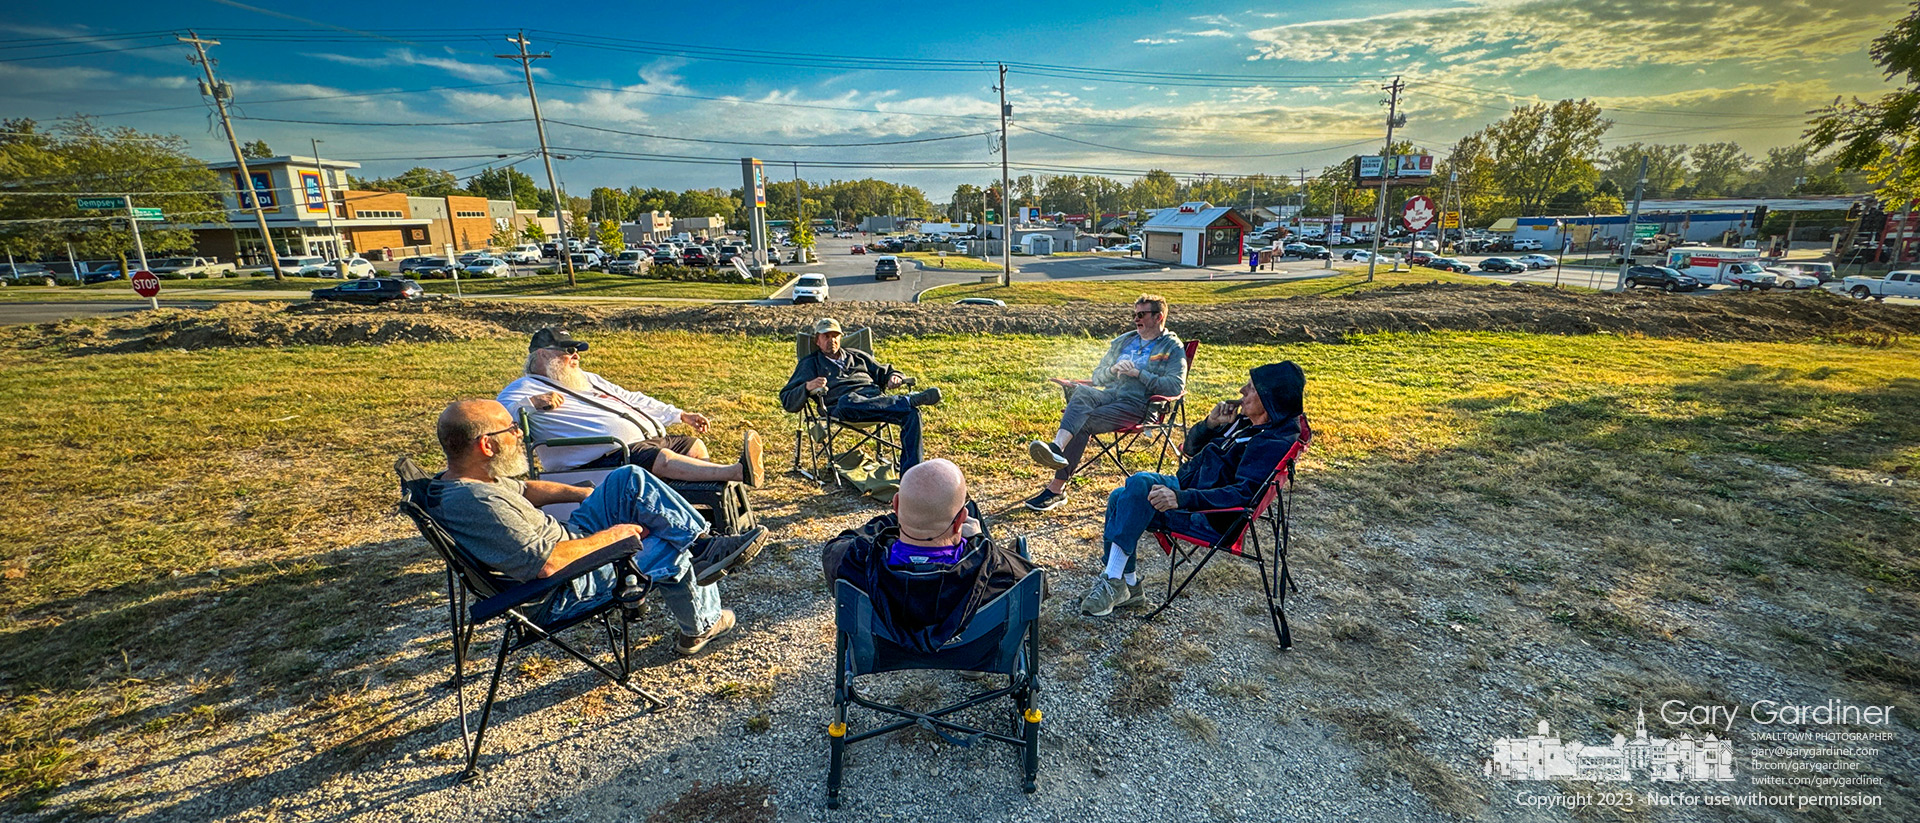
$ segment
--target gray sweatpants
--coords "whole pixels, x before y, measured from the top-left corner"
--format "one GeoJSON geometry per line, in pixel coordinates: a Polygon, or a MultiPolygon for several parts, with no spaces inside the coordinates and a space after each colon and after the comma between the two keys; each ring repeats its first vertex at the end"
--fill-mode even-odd
{"type": "Polygon", "coordinates": [[[1056,472],[1056,479],[1063,481],[1070,478],[1084,455],[1092,434],[1112,432],[1141,421],[1150,408],[1146,401],[1108,389],[1093,386],[1071,385],[1063,388],[1068,400],[1058,428],[1072,433],[1072,437],[1062,451],[1069,464],[1056,472]]]}

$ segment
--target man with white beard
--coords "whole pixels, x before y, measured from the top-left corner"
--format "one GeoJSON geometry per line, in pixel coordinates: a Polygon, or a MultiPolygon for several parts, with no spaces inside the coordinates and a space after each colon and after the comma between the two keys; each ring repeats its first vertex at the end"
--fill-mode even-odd
{"type": "MultiPolygon", "coordinates": [[[[676,652],[690,656],[734,627],[734,612],[721,608],[715,581],[732,561],[755,552],[768,534],[758,525],[737,536],[714,536],[695,508],[657,477],[631,466],[616,468],[594,490],[546,481],[513,479],[526,471],[526,453],[521,429],[505,407],[492,400],[468,400],[450,404],[439,416],[435,432],[449,466],[428,485],[425,507],[462,548],[487,567],[521,583],[552,576],[580,558],[629,537],[641,540],[634,565],[653,580],[679,630],[676,652]],[[566,501],[580,504],[564,525],[537,507],[566,501]],[[697,554],[730,560],[698,570],[692,558],[697,554]]],[[[542,620],[563,618],[600,604],[615,595],[618,579],[611,564],[574,580],[542,606],[542,620]]]]}
{"type": "Polygon", "coordinates": [[[765,483],[761,441],[757,432],[748,429],[743,438],[740,461],[734,464],[709,463],[707,446],[696,435],[669,435],[666,428],[683,422],[700,435],[709,430],[709,418],[626,389],[580,367],[580,353],[589,350],[589,343],[575,340],[565,328],[543,328],[532,336],[523,376],[504,387],[496,399],[515,416],[530,409],[534,426],[541,439],[612,436],[627,444],[625,449],[609,444],[540,447],[543,469],[550,471],[635,465],[667,480],[705,482],[740,481],[753,488],[765,483]]]}

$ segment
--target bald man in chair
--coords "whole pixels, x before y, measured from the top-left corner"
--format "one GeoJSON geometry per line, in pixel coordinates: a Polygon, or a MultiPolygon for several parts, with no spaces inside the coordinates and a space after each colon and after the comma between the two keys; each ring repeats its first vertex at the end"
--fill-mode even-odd
{"type": "Polygon", "coordinates": [[[914,465],[902,474],[892,513],[877,516],[859,528],[846,530],[826,544],[822,552],[823,571],[828,580],[845,579],[870,596],[881,620],[888,622],[892,636],[906,638],[922,652],[933,653],[965,627],[973,612],[1013,586],[1035,567],[1012,546],[994,541],[969,513],[967,483],[959,467],[946,459],[933,459],[914,465]]]}

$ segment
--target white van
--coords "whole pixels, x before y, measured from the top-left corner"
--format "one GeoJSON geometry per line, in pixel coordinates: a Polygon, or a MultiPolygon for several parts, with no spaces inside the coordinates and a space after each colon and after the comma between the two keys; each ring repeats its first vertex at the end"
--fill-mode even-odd
{"type": "Polygon", "coordinates": [[[1698,247],[1682,247],[1669,250],[1667,254],[1667,267],[1695,278],[1704,284],[1722,284],[1736,286],[1744,290],[1773,288],[1777,283],[1777,276],[1764,270],[1759,252],[1754,249],[1698,247]]]}
{"type": "Polygon", "coordinates": [[[540,263],[543,259],[540,246],[535,244],[524,244],[513,247],[500,256],[510,263],[531,265],[540,263]]]}

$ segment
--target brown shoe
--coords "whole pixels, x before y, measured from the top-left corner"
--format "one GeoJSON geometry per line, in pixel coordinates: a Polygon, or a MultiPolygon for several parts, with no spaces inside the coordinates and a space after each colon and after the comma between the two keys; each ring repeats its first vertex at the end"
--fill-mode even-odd
{"type": "Polygon", "coordinates": [[[687,656],[699,653],[711,641],[728,633],[736,624],[735,613],[729,609],[722,609],[719,618],[706,632],[696,635],[678,635],[675,651],[680,655],[687,656]]]}
{"type": "Polygon", "coordinates": [[[750,429],[744,433],[741,449],[740,465],[742,470],[742,482],[750,488],[761,488],[765,482],[765,472],[763,458],[763,444],[758,432],[750,429]]]}

